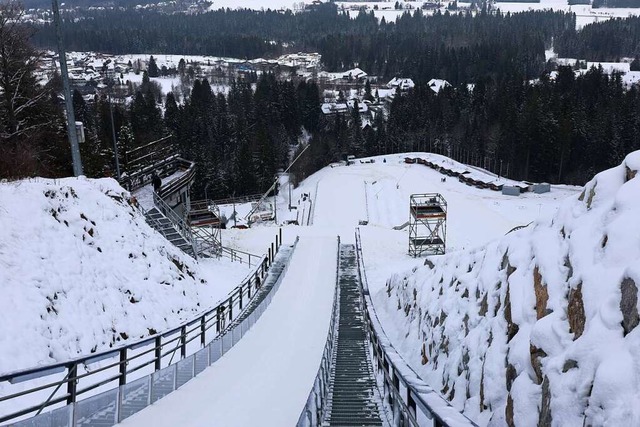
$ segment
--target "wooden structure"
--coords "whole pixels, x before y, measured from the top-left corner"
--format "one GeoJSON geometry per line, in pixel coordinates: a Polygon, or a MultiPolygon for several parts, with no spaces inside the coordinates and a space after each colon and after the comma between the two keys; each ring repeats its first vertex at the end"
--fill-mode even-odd
{"type": "Polygon", "coordinates": [[[444,254],[446,247],[446,228],[447,204],[444,198],[438,193],[428,193],[426,194],[414,194],[410,196],[409,240],[409,254],[415,257],[425,254],[444,254]]]}

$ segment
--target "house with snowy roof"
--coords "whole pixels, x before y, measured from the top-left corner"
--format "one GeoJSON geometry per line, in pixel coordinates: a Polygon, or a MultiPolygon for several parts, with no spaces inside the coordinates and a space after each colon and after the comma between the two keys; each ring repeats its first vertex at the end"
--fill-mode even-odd
{"type": "Polygon", "coordinates": [[[441,79],[434,79],[436,78],[432,79],[428,82],[429,89],[430,87],[435,93],[439,93],[439,91],[446,87],[452,86],[451,85],[448,81],[441,79]]]}
{"type": "Polygon", "coordinates": [[[408,78],[401,78],[395,77],[387,83],[387,87],[391,89],[399,89],[404,92],[415,87],[415,84],[412,79],[408,78]]]}
{"type": "Polygon", "coordinates": [[[347,80],[354,80],[365,81],[368,76],[368,74],[359,68],[353,68],[355,69],[348,70],[343,73],[342,74],[342,79],[347,80]]]}

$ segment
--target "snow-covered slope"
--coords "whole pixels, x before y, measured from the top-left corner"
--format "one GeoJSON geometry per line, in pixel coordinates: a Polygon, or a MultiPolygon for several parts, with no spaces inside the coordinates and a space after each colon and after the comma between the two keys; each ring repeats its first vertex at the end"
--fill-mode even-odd
{"type": "Polygon", "coordinates": [[[553,425],[572,426],[595,425],[640,425],[640,334],[637,296],[640,276],[640,152],[634,152],[619,166],[601,173],[586,185],[583,192],[566,200],[552,219],[542,220],[480,248],[428,259],[424,266],[390,278],[386,287],[374,295],[377,309],[392,340],[422,377],[482,425],[553,425]]]}
{"type": "Polygon", "coordinates": [[[106,349],[126,339],[136,339],[177,324],[205,308],[201,305],[212,304],[212,285],[205,280],[210,275],[146,224],[141,214],[130,205],[128,194],[112,179],[95,180],[70,178],[56,181],[41,179],[0,184],[0,373],[63,360],[78,355],[106,349]]]}

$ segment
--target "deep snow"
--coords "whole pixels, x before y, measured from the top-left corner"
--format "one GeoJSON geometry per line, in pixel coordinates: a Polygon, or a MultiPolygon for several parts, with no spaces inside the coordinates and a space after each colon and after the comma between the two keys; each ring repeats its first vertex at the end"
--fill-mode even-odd
{"type": "Polygon", "coordinates": [[[553,217],[539,219],[531,226],[477,248],[429,258],[431,263],[393,276],[373,297],[384,326],[392,341],[423,379],[451,399],[456,406],[482,425],[502,425],[514,421],[519,425],[549,424],[567,426],[598,425],[640,425],[640,378],[637,285],[640,281],[640,197],[640,151],[628,155],[622,165],[599,174],[587,184],[582,192],[567,199],[553,217]]]}
{"type": "MultiPolygon", "coordinates": [[[[209,261],[215,266],[209,269],[201,262],[197,264],[174,248],[150,228],[127,202],[128,195],[111,180],[68,179],[60,181],[41,180],[0,185],[0,200],[7,204],[0,213],[3,225],[8,223],[0,237],[0,263],[14,269],[0,272],[11,280],[12,287],[24,281],[25,271],[48,273],[33,250],[34,245],[47,246],[45,254],[62,265],[64,277],[79,263],[82,267],[82,279],[111,297],[114,302],[105,313],[81,306],[80,315],[87,311],[98,319],[98,325],[131,327],[130,338],[144,333],[146,317],[159,321],[158,330],[165,329],[203,308],[203,301],[215,301],[219,284],[230,282],[221,295],[238,282],[247,270],[238,270],[220,261],[209,261]],[[133,304],[117,290],[125,292],[124,288],[108,289],[100,280],[122,282],[125,278],[138,284],[127,288],[145,297],[149,305],[133,304]],[[148,263],[139,262],[146,257],[153,258],[156,286],[165,277],[172,279],[172,286],[159,285],[163,291],[161,295],[146,286],[148,263]],[[180,281],[180,272],[168,257],[175,257],[190,268],[194,278],[185,273],[180,281]],[[87,222],[80,217],[81,212],[94,223],[93,239],[87,236],[87,222]],[[95,253],[98,247],[112,255],[114,259],[104,260],[95,253]],[[129,306],[145,307],[148,312],[136,311],[129,313],[129,306]],[[49,200],[43,193],[52,187],[56,196],[49,200]],[[79,197],[64,196],[72,186],[79,197]],[[33,225],[23,226],[23,218],[33,218],[33,225]],[[16,262],[15,253],[23,254],[22,261],[16,262]],[[58,221],[52,217],[51,208],[57,211],[58,221]],[[129,272],[123,265],[134,265],[129,272]]],[[[454,167],[465,167],[444,157],[425,153],[410,153],[376,157],[374,162],[324,168],[307,179],[292,191],[292,200],[312,225],[308,227],[290,225],[283,227],[285,241],[292,241],[298,234],[304,239],[334,240],[339,233],[344,242],[354,242],[354,229],[362,219],[370,224],[361,228],[371,290],[382,289],[390,274],[422,264],[422,260],[407,256],[408,231],[391,229],[407,221],[409,194],[440,191],[449,204],[448,252],[484,246],[517,225],[526,224],[540,216],[550,218],[556,211],[561,200],[578,192],[577,188],[560,186],[543,195],[527,194],[517,198],[467,186],[452,178],[443,183],[441,174],[422,165],[408,165],[403,162],[405,156],[419,156],[454,167]],[[298,205],[304,194],[310,194],[310,199],[298,205]]],[[[254,224],[250,230],[223,230],[225,245],[254,253],[261,253],[273,240],[278,229],[268,224],[254,224]]],[[[80,347],[74,336],[92,336],[84,331],[65,330],[66,335],[37,337],[44,353],[50,346],[64,349],[55,356],[61,358],[90,350],[87,338],[80,347]]],[[[35,281],[32,288],[24,294],[39,302],[31,312],[46,312],[48,289],[43,292],[35,281]]],[[[285,292],[282,313],[270,306],[274,317],[284,316],[301,301],[297,294],[285,292]]],[[[299,215],[294,209],[289,213],[287,195],[282,194],[277,201],[279,221],[299,215]]],[[[311,376],[305,388],[302,380],[295,386],[301,389],[299,413],[311,387],[319,361],[318,357],[311,376]]],[[[22,367],[21,355],[12,350],[1,361],[22,367]]],[[[108,345],[113,334],[110,329],[103,327],[94,336],[108,345]]],[[[320,263],[329,250],[321,245],[309,258],[320,263]]],[[[299,324],[306,329],[320,327],[310,319],[299,324]]],[[[321,337],[312,346],[323,347],[326,336],[326,326],[321,337]]],[[[52,316],[44,313],[44,319],[29,321],[46,325],[52,316]]],[[[30,344],[25,341],[23,354],[30,353],[30,344]]],[[[66,289],[61,282],[50,289],[66,289]]],[[[26,328],[29,323],[15,324],[16,328],[26,328]]],[[[304,351],[297,356],[305,359],[308,354],[304,351]]],[[[40,362],[27,360],[26,366],[40,362]]],[[[272,369],[281,369],[274,361],[272,369]]],[[[75,298],[86,297],[81,292],[75,298]]],[[[22,297],[19,291],[14,298],[22,297]]]]}
{"type": "Polygon", "coordinates": [[[0,319],[0,372],[4,373],[59,361],[120,345],[125,338],[136,339],[174,326],[213,305],[244,278],[249,271],[246,266],[222,260],[208,260],[199,264],[181,252],[146,224],[140,212],[130,205],[128,194],[112,179],[97,180],[68,178],[60,180],[35,179],[0,184],[0,319]]]}

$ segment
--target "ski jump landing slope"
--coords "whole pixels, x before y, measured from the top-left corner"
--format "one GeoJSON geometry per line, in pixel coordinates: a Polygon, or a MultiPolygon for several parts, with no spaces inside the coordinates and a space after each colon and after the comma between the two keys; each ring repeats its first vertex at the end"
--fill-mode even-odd
{"type": "Polygon", "coordinates": [[[305,237],[300,240],[290,262],[290,266],[271,304],[254,326],[236,345],[217,362],[181,388],[121,423],[122,426],[222,426],[226,427],[255,425],[266,426],[294,426],[305,404],[319,367],[329,327],[335,286],[337,237],[305,237]]]}

